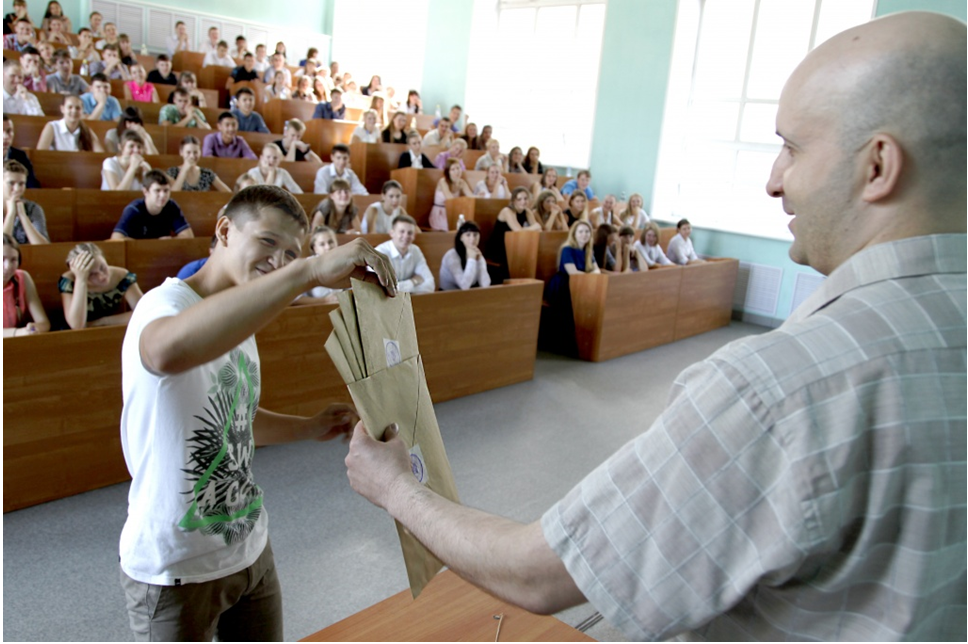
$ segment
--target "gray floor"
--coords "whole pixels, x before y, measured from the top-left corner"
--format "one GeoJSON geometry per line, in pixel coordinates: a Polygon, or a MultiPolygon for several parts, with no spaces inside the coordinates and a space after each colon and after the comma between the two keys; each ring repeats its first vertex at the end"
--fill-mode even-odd
{"type": "MultiPolygon", "coordinates": [[[[736,338],[765,331],[760,327],[734,322],[730,327],[656,349],[595,365],[544,354],[538,357],[534,381],[436,405],[436,411],[463,503],[523,521],[532,521],[607,456],[646,427],[662,411],[671,381],[680,370],[736,338]]],[[[408,587],[393,524],[386,515],[355,495],[346,484],[342,444],[326,443],[261,448],[255,462],[257,477],[267,494],[273,545],[285,594],[286,639],[297,640],[408,587]]],[[[118,584],[117,541],[125,516],[127,484],[123,484],[4,515],[3,572],[3,636],[4,640],[87,641],[130,641],[122,592],[118,584]]],[[[621,634],[602,621],[587,632],[598,640],[623,640],[621,634]]],[[[596,612],[589,604],[558,615],[575,626],[596,612]]]]}

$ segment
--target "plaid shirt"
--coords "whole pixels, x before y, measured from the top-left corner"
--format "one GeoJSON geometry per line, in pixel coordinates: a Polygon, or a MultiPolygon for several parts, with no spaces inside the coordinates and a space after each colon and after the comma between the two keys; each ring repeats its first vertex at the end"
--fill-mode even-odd
{"type": "Polygon", "coordinates": [[[650,428],[603,463],[542,518],[543,533],[587,598],[616,626],[633,638],[662,639],[675,635],[712,640],[966,640],[966,235],[921,236],[873,246],[845,261],[781,327],[772,332],[731,343],[678,376],[665,411],[650,428]]]}

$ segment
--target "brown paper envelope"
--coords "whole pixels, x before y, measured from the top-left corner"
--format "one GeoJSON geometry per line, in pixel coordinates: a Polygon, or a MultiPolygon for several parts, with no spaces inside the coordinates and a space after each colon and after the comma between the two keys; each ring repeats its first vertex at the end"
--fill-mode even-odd
{"type": "MultiPolygon", "coordinates": [[[[363,349],[360,337],[360,330],[356,312],[354,296],[352,290],[346,290],[338,293],[337,296],[339,304],[339,309],[342,315],[351,344],[358,363],[362,370],[365,366],[363,349]]],[[[367,373],[363,372],[362,377],[366,377],[367,373]]]]}
{"type": "Polygon", "coordinates": [[[346,384],[348,384],[355,381],[354,375],[349,362],[344,354],[335,331],[328,336],[324,346],[334,365],[346,384]]]}
{"type": "Polygon", "coordinates": [[[418,349],[410,293],[399,293],[393,298],[387,297],[381,287],[354,279],[352,281],[363,352],[362,366],[367,375],[371,376],[380,371],[418,355],[418,349]]]}
{"type": "MultiPolygon", "coordinates": [[[[416,356],[395,366],[381,371],[363,380],[348,385],[354,403],[368,431],[377,439],[381,439],[386,427],[395,421],[400,427],[399,435],[411,451],[411,461],[414,472],[422,475],[424,484],[430,489],[455,502],[459,502],[456,487],[436,420],[420,356],[416,356]]],[[[401,525],[397,524],[412,594],[416,598],[424,587],[444,565],[401,525]]]]}
{"type": "Polygon", "coordinates": [[[337,308],[329,313],[333,327],[339,343],[346,358],[354,377],[354,381],[360,380],[364,377],[363,370],[357,356],[354,352],[345,323],[340,310],[337,308]]]}

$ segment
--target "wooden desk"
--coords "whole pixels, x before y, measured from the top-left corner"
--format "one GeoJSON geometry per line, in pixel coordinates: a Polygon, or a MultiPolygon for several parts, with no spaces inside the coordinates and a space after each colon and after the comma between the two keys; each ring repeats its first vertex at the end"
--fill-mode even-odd
{"type": "Polygon", "coordinates": [[[675,341],[728,325],[732,312],[732,300],[738,273],[738,260],[727,258],[712,258],[704,263],[689,265],[681,268],[682,275],[675,329],[675,341]]]}
{"type": "Polygon", "coordinates": [[[590,642],[595,640],[553,617],[536,615],[493,597],[463,580],[450,570],[445,570],[436,576],[417,599],[413,600],[409,590],[403,591],[358,613],[300,640],[311,642],[342,641],[494,641],[498,622],[493,616],[503,614],[499,641],[555,641],[590,642]]]}
{"type": "MultiPolygon", "coordinates": [[[[304,121],[306,125],[306,132],[303,138],[320,157],[324,161],[330,161],[332,147],[339,142],[349,146],[353,131],[357,126],[356,122],[340,120],[318,119],[302,119],[301,115],[288,112],[281,106],[277,108],[272,108],[272,100],[267,107],[268,112],[264,114],[271,131],[275,131],[268,118],[282,119],[283,121],[294,116],[304,121]],[[276,116],[272,110],[278,110],[276,116]]],[[[294,103],[294,101],[279,101],[280,104],[294,103]]],[[[298,101],[295,103],[304,103],[304,101],[298,101]]],[[[281,125],[279,131],[282,132],[281,125]]]]}

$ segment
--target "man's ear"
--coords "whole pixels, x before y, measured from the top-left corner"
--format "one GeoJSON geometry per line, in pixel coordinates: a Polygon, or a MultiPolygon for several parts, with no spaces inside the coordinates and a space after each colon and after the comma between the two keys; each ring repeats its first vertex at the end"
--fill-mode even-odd
{"type": "Polygon", "coordinates": [[[904,162],[903,150],[896,139],[888,134],[878,133],[872,138],[863,151],[865,167],[864,184],[861,196],[864,201],[871,203],[887,198],[897,190],[903,168],[904,162]]]}
{"type": "Polygon", "coordinates": [[[232,221],[223,215],[217,219],[215,230],[215,234],[218,240],[218,245],[227,246],[229,233],[230,228],[233,226],[232,221]]]}

